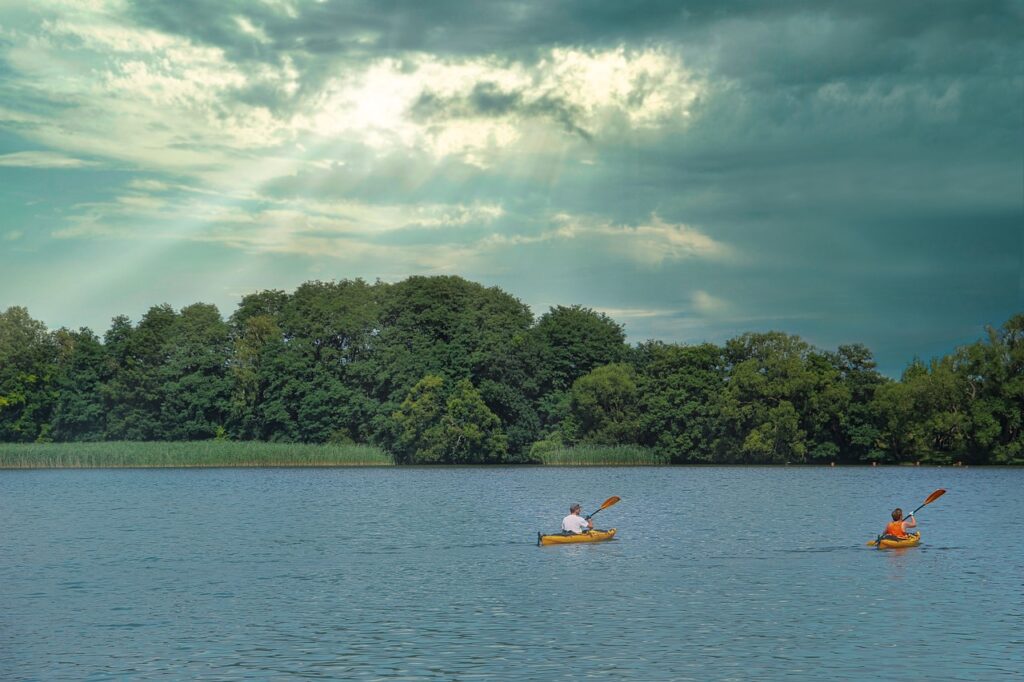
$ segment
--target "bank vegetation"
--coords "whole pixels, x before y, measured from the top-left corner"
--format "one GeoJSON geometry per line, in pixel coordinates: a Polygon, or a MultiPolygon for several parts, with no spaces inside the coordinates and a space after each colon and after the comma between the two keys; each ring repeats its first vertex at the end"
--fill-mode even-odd
{"type": "MultiPolygon", "coordinates": [[[[906,463],[1024,464],[1024,313],[947,356],[910,362],[897,381],[879,374],[870,350],[858,342],[823,350],[783,331],[744,333],[721,344],[627,343],[622,326],[606,315],[578,305],[556,306],[539,316],[510,294],[456,277],[413,277],[394,284],[356,280],[306,282],[293,292],[263,291],[245,296],[226,320],[213,305],[153,306],[136,322],[119,315],[101,336],[87,328],[49,330],[20,306],[0,312],[0,443],[76,444],[40,453],[38,461],[57,462],[72,452],[77,462],[123,462],[112,466],[202,466],[214,463],[315,464],[635,463],[639,464],[906,463]]],[[[16,449],[3,449],[2,467],[25,461],[16,449]]]]}

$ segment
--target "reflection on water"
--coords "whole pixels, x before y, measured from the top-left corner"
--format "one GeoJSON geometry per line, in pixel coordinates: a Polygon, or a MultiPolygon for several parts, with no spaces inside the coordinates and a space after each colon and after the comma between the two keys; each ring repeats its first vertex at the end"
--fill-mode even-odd
{"type": "Polygon", "coordinates": [[[0,679],[167,677],[230,679],[304,676],[340,679],[789,679],[913,678],[975,679],[1017,675],[1023,670],[1021,577],[1024,573],[1022,470],[725,468],[449,469],[389,469],[77,471],[0,472],[0,679]],[[592,508],[614,493],[624,500],[601,514],[600,526],[619,528],[615,542],[537,548],[536,531],[554,532],[571,500],[592,508]],[[919,548],[880,551],[863,545],[879,532],[893,506],[914,506],[938,486],[951,492],[919,514],[924,541],[919,548]],[[1000,519],[999,542],[992,542],[992,519],[1000,519]]]}

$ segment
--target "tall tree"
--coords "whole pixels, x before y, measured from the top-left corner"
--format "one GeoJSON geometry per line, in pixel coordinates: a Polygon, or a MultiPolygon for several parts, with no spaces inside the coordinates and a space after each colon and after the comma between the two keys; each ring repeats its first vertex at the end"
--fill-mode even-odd
{"type": "Polygon", "coordinates": [[[966,384],[963,377],[956,372],[950,356],[942,358],[936,358],[927,364],[915,359],[904,372],[898,384],[882,386],[876,393],[875,408],[882,418],[882,438],[886,442],[890,461],[923,461],[933,463],[946,463],[965,457],[969,421],[966,384]]]}
{"type": "Polygon", "coordinates": [[[26,442],[48,439],[49,421],[56,397],[52,384],[56,355],[56,347],[44,324],[31,318],[26,308],[14,306],[0,314],[0,441],[26,442]]]}
{"type": "Polygon", "coordinates": [[[878,448],[871,456],[872,460],[890,462],[915,461],[920,455],[923,437],[915,394],[917,388],[913,385],[928,371],[919,360],[915,359],[904,372],[900,381],[884,384],[876,389],[871,405],[871,410],[877,417],[879,425],[878,448]]]}
{"type": "Polygon", "coordinates": [[[178,316],[169,304],[150,307],[134,329],[126,317],[115,318],[105,337],[105,345],[108,349],[109,377],[103,388],[108,411],[106,438],[110,440],[162,440],[168,437],[162,415],[164,395],[165,366],[172,350],[172,340],[178,316]]]}
{"type": "Polygon", "coordinates": [[[529,338],[524,348],[530,355],[535,368],[535,388],[539,414],[546,428],[554,428],[569,412],[569,390],[574,382],[598,366],[620,362],[626,359],[628,352],[623,328],[606,315],[582,306],[555,306],[541,317],[530,331],[529,338]]]}
{"type": "MultiPolygon", "coordinates": [[[[247,331],[255,332],[259,323],[268,337],[273,337],[273,327],[279,324],[280,336],[265,342],[253,360],[257,361],[256,384],[248,386],[247,393],[260,401],[253,410],[263,437],[310,442],[368,440],[377,404],[365,393],[365,384],[372,340],[378,332],[380,309],[380,288],[357,279],[337,282],[306,282],[282,306],[273,321],[266,314],[250,316],[246,321],[247,331]]],[[[242,374],[250,382],[253,374],[242,374]]]]}
{"type": "Polygon", "coordinates": [[[54,383],[57,395],[52,424],[52,438],[57,441],[98,441],[103,439],[106,426],[106,414],[103,401],[102,386],[107,357],[100,339],[89,328],[83,328],[78,331],[58,330],[54,336],[57,349],[57,369],[54,383]]]}
{"type": "Polygon", "coordinates": [[[579,442],[605,445],[636,444],[639,428],[637,408],[638,392],[635,369],[631,365],[624,363],[613,363],[597,367],[573,383],[570,393],[570,416],[563,425],[563,431],[566,435],[564,440],[569,443],[579,442]]]}
{"type": "Polygon", "coordinates": [[[998,402],[997,419],[1000,425],[1000,435],[998,441],[993,449],[994,461],[1000,463],[1024,463],[1024,313],[1011,317],[998,331],[990,330],[990,341],[998,350],[997,354],[1002,360],[1003,371],[998,384],[998,402]]]}
{"type": "Polygon", "coordinates": [[[427,452],[437,452],[441,461],[456,464],[504,463],[507,453],[507,439],[502,430],[500,420],[487,406],[469,379],[463,379],[456,383],[445,404],[445,411],[435,440],[428,445],[427,452]]]}
{"type": "Polygon", "coordinates": [[[971,462],[1019,463],[1024,461],[1024,313],[1011,318],[999,329],[988,327],[987,339],[958,349],[954,361],[957,373],[962,376],[970,407],[970,421],[967,458],[971,462]]]}
{"type": "Polygon", "coordinates": [[[182,309],[170,331],[169,344],[161,374],[161,388],[162,398],[161,413],[163,438],[174,440],[194,440],[211,438],[223,432],[230,412],[230,401],[232,389],[229,367],[231,350],[229,326],[225,323],[216,307],[210,304],[196,303],[182,309]]]}
{"type": "Polygon", "coordinates": [[[827,354],[832,364],[839,371],[839,380],[846,389],[849,399],[849,407],[839,415],[839,431],[833,437],[841,452],[842,459],[846,462],[876,461],[884,456],[880,450],[881,426],[879,415],[872,409],[877,390],[889,381],[878,372],[871,351],[861,344],[840,345],[836,353],[827,354]]]}
{"type": "Polygon", "coordinates": [[[242,331],[246,322],[255,317],[266,317],[278,322],[291,297],[288,293],[280,290],[263,290],[252,294],[248,294],[243,297],[229,319],[229,323],[232,329],[233,336],[239,335],[242,331]]]}
{"type": "Polygon", "coordinates": [[[721,430],[716,449],[716,457],[723,461],[771,462],[819,462],[834,461],[845,454],[842,447],[852,393],[833,354],[823,353],[796,336],[777,332],[744,334],[727,342],[725,352],[728,374],[726,389],[715,398],[715,408],[719,411],[721,430]]]}
{"type": "Polygon", "coordinates": [[[499,418],[508,440],[509,460],[519,462],[530,461],[528,451],[532,444],[542,437],[542,425],[536,402],[538,365],[536,359],[536,340],[527,332],[515,334],[507,343],[492,346],[489,362],[478,370],[479,391],[486,404],[499,418]]]}
{"type": "Polygon", "coordinates": [[[443,416],[445,406],[444,377],[428,374],[412,387],[398,409],[392,416],[391,422],[394,426],[394,439],[388,446],[399,463],[440,463],[441,452],[431,447],[437,439],[436,434],[443,416]]]}
{"type": "Polygon", "coordinates": [[[652,341],[639,346],[635,354],[638,371],[638,402],[640,418],[640,442],[674,462],[709,462],[714,460],[713,446],[718,437],[720,426],[715,408],[715,399],[725,387],[726,379],[723,350],[712,344],[685,346],[652,341]]]}
{"type": "Polygon", "coordinates": [[[475,464],[504,462],[507,454],[507,440],[501,429],[500,420],[489,409],[468,379],[459,380],[449,392],[446,388],[444,378],[437,375],[427,375],[416,384],[393,416],[393,422],[397,428],[394,450],[401,461],[412,463],[475,464]]]}
{"type": "Polygon", "coordinates": [[[491,411],[499,415],[504,427],[516,434],[516,448],[530,441],[536,432],[536,418],[528,399],[523,393],[529,367],[516,350],[533,321],[532,314],[525,304],[497,288],[487,288],[458,277],[413,277],[384,289],[380,329],[371,342],[372,358],[359,368],[366,391],[380,403],[379,417],[375,422],[375,431],[383,436],[391,427],[389,420],[412,386],[428,373],[455,382],[468,378],[476,385],[491,411]]]}
{"type": "Polygon", "coordinates": [[[232,379],[232,395],[228,426],[231,437],[243,440],[250,440],[268,436],[261,424],[260,411],[265,399],[265,382],[261,381],[262,370],[268,356],[284,349],[282,333],[275,314],[261,313],[237,318],[233,316],[230,323],[233,348],[230,361],[230,375],[232,379]]]}

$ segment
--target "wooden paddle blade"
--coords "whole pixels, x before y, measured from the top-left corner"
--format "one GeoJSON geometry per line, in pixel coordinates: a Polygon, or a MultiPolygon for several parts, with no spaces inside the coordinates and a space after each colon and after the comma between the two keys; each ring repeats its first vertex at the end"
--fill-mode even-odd
{"type": "Polygon", "coordinates": [[[946,493],[946,489],[938,489],[927,497],[922,506],[927,505],[933,502],[946,493]]]}

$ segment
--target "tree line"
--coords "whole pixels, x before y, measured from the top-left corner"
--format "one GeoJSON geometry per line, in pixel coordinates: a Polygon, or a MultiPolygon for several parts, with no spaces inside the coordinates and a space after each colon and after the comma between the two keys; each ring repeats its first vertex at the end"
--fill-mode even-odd
{"type": "Polygon", "coordinates": [[[870,350],[859,343],[823,351],[785,332],[745,333],[723,344],[626,343],[623,327],[604,314],[581,306],[556,306],[536,319],[527,306],[504,291],[454,277],[412,277],[394,284],[356,280],[305,282],[292,293],[272,289],[245,296],[227,321],[212,304],[196,303],[177,311],[167,304],[151,307],[137,323],[118,315],[101,338],[88,328],[50,331],[20,306],[0,312],[0,442],[247,440],[324,443],[371,443],[385,447],[400,463],[521,463],[537,461],[542,452],[579,445],[633,445],[648,448],[671,463],[1024,463],[1024,314],[1018,314],[980,340],[938,359],[912,361],[897,382],[878,373],[870,350]]]}

